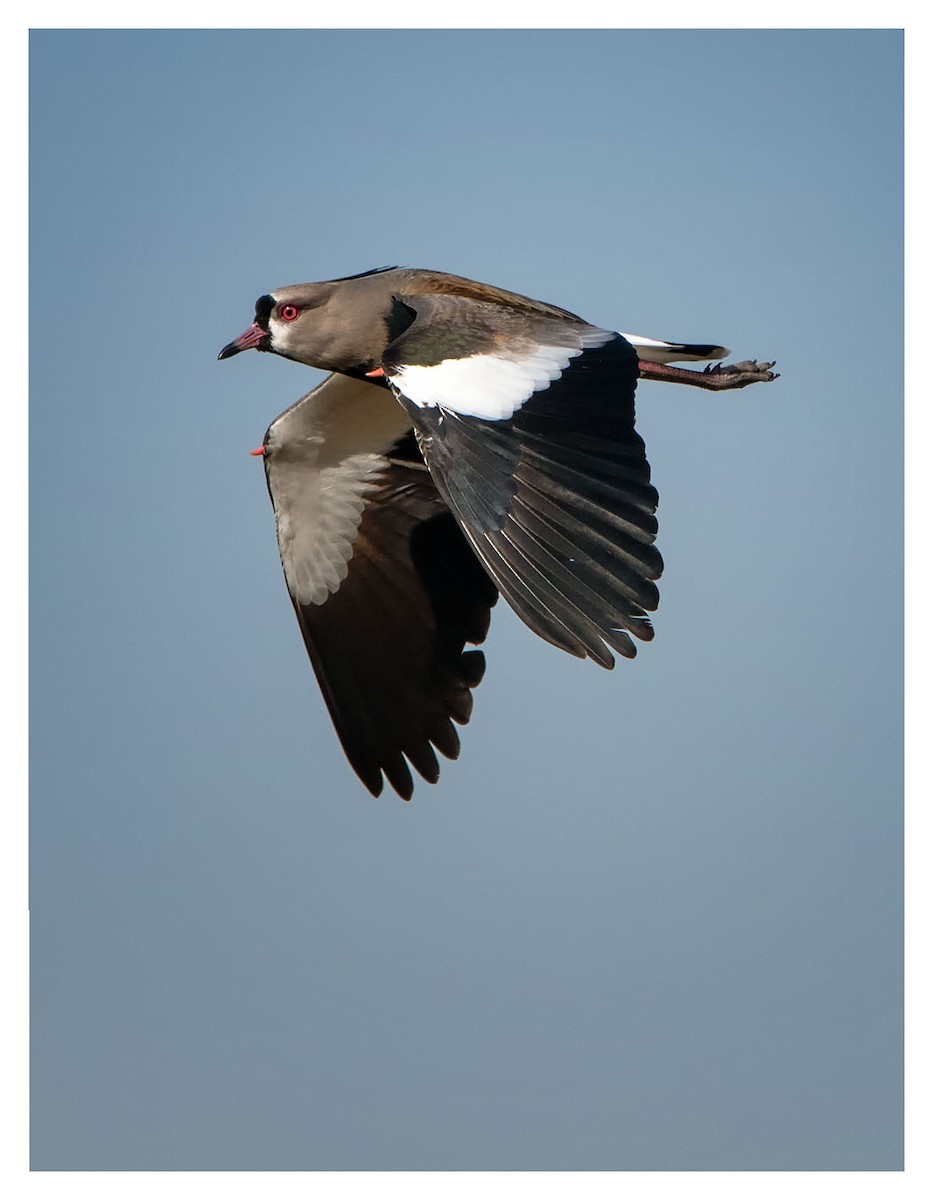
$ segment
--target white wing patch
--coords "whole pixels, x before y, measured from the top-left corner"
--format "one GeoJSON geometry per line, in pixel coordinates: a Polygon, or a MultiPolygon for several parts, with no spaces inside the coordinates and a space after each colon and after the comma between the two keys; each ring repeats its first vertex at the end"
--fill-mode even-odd
{"type": "Polygon", "coordinates": [[[411,402],[421,407],[442,407],[464,415],[493,420],[509,419],[534,393],[545,389],[562,374],[572,359],[583,353],[583,348],[538,345],[524,357],[503,357],[487,354],[444,360],[434,366],[400,365],[389,377],[391,385],[411,402]]]}

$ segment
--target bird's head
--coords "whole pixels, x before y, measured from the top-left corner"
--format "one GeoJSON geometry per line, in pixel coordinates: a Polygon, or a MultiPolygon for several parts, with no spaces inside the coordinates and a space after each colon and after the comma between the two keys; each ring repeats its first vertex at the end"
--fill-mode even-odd
{"type": "Polygon", "coordinates": [[[384,350],[393,333],[389,317],[394,304],[388,284],[366,278],[293,285],[280,288],[257,299],[253,324],[222,349],[218,357],[222,360],[248,349],[270,352],[323,370],[362,375],[379,365],[384,350]]]}

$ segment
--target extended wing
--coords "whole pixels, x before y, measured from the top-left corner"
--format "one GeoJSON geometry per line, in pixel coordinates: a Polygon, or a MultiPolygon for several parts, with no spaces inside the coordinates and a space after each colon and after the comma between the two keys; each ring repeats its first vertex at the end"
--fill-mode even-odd
{"type": "Polygon", "coordinates": [[[416,447],[410,421],[385,388],[335,374],[274,421],[266,435],[264,459],[285,577],[304,641],[342,745],[355,771],[373,794],[380,794],[384,777],[406,799],[414,790],[409,762],[431,783],[439,777],[436,749],[451,759],[459,754],[459,739],[453,723],[466,724],[472,711],[472,690],[481,680],[486,663],[481,651],[464,651],[465,643],[483,642],[497,591],[471,550],[435,486],[416,447]]]}
{"type": "Polygon", "coordinates": [[[638,371],[637,353],[621,335],[580,323],[510,312],[462,297],[401,297],[417,314],[410,327],[385,351],[384,374],[414,423],[422,452],[436,483],[499,589],[523,620],[540,635],[578,657],[588,656],[607,667],[614,665],[610,649],[628,658],[636,654],[632,637],[647,641],[654,635],[647,613],[657,607],[662,560],[655,546],[657,501],[643,442],[634,427],[634,397],[638,371]]]}

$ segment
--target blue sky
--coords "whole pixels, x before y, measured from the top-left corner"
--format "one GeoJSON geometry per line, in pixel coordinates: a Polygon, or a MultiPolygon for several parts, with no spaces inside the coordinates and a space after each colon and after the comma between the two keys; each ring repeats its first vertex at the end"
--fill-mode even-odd
{"type": "Polygon", "coordinates": [[[31,36],[31,398],[33,1166],[41,1170],[893,1170],[901,1163],[902,274],[901,35],[893,31],[50,31],[31,36]],[[721,341],[740,357],[778,358],[778,383],[720,395],[643,383],[637,415],[661,498],[659,545],[666,561],[654,642],[607,674],[539,641],[499,602],[462,758],[410,803],[366,795],[345,763],[312,677],[282,581],[261,467],[248,454],[271,419],[320,377],[305,367],[253,354],[219,365],[216,352],[249,322],[255,297],[277,285],[345,274],[391,262],[450,270],[552,301],[602,324],[664,338],[721,341]]]}

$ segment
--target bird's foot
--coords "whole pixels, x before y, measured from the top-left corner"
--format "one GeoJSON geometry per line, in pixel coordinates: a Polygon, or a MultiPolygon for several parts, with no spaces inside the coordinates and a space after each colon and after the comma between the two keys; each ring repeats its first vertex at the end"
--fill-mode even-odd
{"type": "Polygon", "coordinates": [[[771,370],[775,363],[750,360],[728,365],[709,365],[702,370],[688,369],[666,364],[639,360],[639,378],[694,386],[709,390],[720,390],[740,388],[753,383],[772,381],[780,376],[771,370]]]}
{"type": "Polygon", "coordinates": [[[781,376],[770,369],[776,365],[774,361],[768,362],[759,362],[755,360],[745,360],[737,363],[708,365],[703,371],[703,375],[716,377],[718,381],[716,386],[726,389],[743,387],[751,383],[771,381],[781,376]]]}

